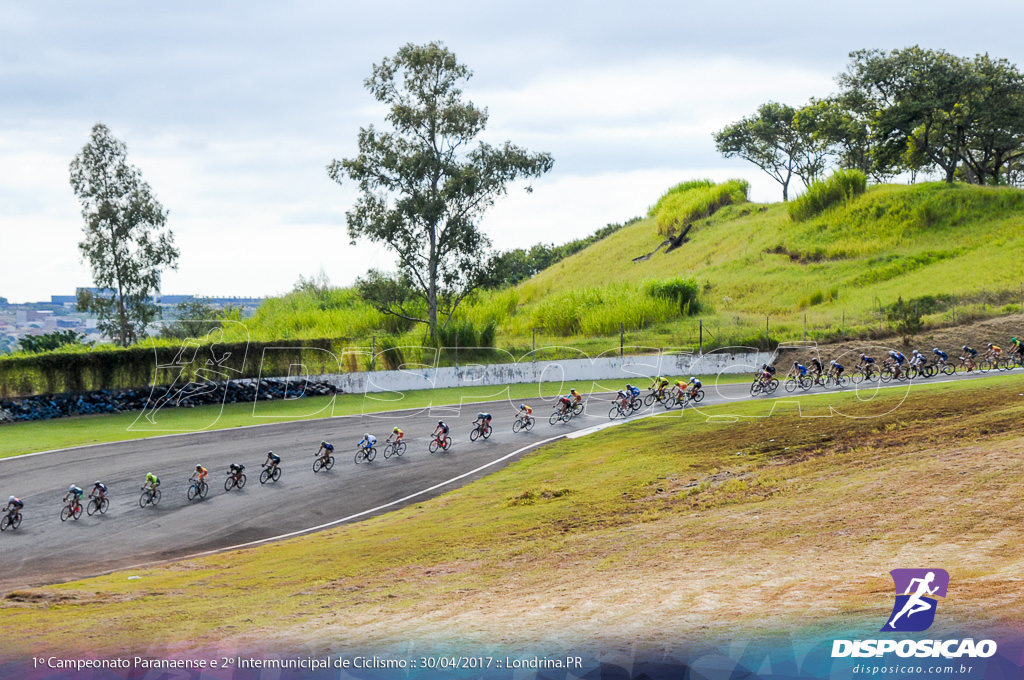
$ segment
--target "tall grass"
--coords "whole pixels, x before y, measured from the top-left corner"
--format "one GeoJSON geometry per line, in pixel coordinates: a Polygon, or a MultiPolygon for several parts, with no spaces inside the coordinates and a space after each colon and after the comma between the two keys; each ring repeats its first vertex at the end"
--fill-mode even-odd
{"type": "Polygon", "coordinates": [[[790,217],[795,221],[803,221],[819,214],[831,207],[841,204],[865,192],[867,184],[866,174],[859,170],[852,169],[835,171],[828,179],[813,182],[804,194],[789,202],[787,207],[790,217]]]}
{"type": "Polygon", "coordinates": [[[687,225],[699,219],[706,218],[723,206],[747,202],[749,183],[744,180],[735,179],[717,185],[709,180],[696,180],[679,184],[668,191],[650,210],[650,216],[655,217],[658,233],[669,238],[687,225]]]}

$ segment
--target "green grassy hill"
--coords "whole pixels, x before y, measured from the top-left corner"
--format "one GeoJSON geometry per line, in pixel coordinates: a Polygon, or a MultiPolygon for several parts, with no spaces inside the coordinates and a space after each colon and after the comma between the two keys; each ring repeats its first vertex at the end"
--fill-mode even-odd
{"type": "MultiPolygon", "coordinates": [[[[792,222],[784,204],[762,205],[749,203],[728,206],[695,224],[687,243],[670,253],[658,252],[647,260],[633,263],[632,259],[655,250],[662,241],[653,217],[629,226],[544,271],[504,296],[516,298],[513,315],[501,321],[501,335],[521,335],[531,326],[556,326],[546,308],[555,299],[563,306],[592,304],[597,298],[641,298],[643,282],[674,277],[695,277],[701,288],[702,317],[708,327],[726,328],[733,339],[764,332],[764,316],[769,314],[775,339],[801,338],[806,313],[812,337],[837,333],[841,327],[864,330],[878,326],[877,306],[884,308],[900,298],[920,300],[920,309],[930,323],[952,322],[955,299],[958,321],[973,315],[1020,311],[1020,287],[1024,277],[1024,193],[1018,189],[932,183],[910,186],[886,185],[871,187],[866,193],[805,222],[792,222]]],[[[696,320],[675,317],[625,325],[635,338],[673,336],[691,340],[696,320]]],[[[465,312],[472,318],[485,318],[488,304],[500,294],[484,295],[465,312]]],[[[584,326],[579,333],[601,333],[599,325],[584,326]]]]}

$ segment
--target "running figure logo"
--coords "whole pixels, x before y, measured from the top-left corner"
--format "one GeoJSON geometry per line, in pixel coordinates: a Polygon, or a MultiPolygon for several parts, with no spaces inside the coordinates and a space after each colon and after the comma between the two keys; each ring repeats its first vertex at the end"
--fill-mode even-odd
{"type": "Polygon", "coordinates": [[[937,600],[930,596],[946,597],[950,576],[944,569],[895,569],[890,572],[893,579],[897,595],[891,616],[881,631],[921,632],[928,629],[933,623],[937,607],[937,600]]]}

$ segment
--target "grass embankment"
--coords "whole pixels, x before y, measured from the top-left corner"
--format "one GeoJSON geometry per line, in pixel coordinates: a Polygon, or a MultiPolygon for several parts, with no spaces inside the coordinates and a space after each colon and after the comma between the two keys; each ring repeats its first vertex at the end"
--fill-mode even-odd
{"type": "MultiPolygon", "coordinates": [[[[922,386],[901,403],[902,390],[885,391],[868,403],[851,394],[803,398],[806,405],[832,405],[859,418],[806,418],[790,413],[730,423],[706,423],[692,410],[682,417],[650,419],[544,448],[489,477],[425,503],[315,535],[234,553],[10,594],[1,606],[6,655],[53,652],[170,654],[200,649],[323,652],[341,649],[440,649],[465,643],[480,651],[518,645],[649,644],[659,649],[686,639],[776,632],[803,627],[877,631],[892,606],[890,568],[935,565],[948,569],[955,584],[931,633],[938,637],[961,626],[1019,625],[1024,596],[1017,581],[1022,570],[1019,460],[1024,448],[1018,429],[1024,410],[1018,375],[978,383],[922,386]]],[[[729,415],[764,415],[764,402],[720,406],[729,415]]]]}

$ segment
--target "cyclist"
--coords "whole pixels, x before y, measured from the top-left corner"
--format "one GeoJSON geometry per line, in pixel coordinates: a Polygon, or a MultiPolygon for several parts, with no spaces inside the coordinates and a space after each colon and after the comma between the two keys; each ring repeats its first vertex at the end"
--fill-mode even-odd
{"type": "Polygon", "coordinates": [[[937,348],[933,348],[932,352],[936,357],[936,363],[943,366],[946,365],[948,359],[948,355],[946,352],[942,351],[937,348]]]}
{"type": "Polygon", "coordinates": [[[392,432],[386,440],[386,443],[389,443],[393,441],[397,442],[401,442],[404,437],[404,433],[399,427],[394,427],[392,432]]]}
{"type": "Polygon", "coordinates": [[[843,372],[845,368],[835,360],[830,360],[830,373],[835,376],[836,379],[841,378],[843,372]]]}
{"type": "Polygon", "coordinates": [[[208,474],[208,470],[203,466],[201,464],[197,464],[193,473],[190,477],[188,481],[199,482],[205,482],[208,474]]]}
{"type": "Polygon", "coordinates": [[[888,352],[890,360],[894,365],[892,368],[893,377],[898,376],[906,357],[902,353],[895,350],[891,350],[888,352]]]}
{"type": "Polygon", "coordinates": [[[83,489],[74,484],[69,486],[68,490],[63,499],[63,503],[72,502],[72,508],[77,511],[80,507],[80,501],[83,494],[83,489]]]}
{"type": "Polygon", "coordinates": [[[570,388],[570,399],[572,399],[572,407],[582,402],[582,397],[574,388],[570,388]]]}
{"type": "Polygon", "coordinates": [[[572,408],[572,395],[567,395],[559,397],[560,407],[560,413],[564,414],[572,408]]]}
{"type": "Polygon", "coordinates": [[[1019,341],[1017,337],[1013,337],[1011,340],[1011,355],[1014,354],[1020,355],[1021,358],[1024,359],[1024,345],[1019,341]]]}
{"type": "Polygon", "coordinates": [[[322,441],[316,455],[322,455],[323,462],[326,465],[328,458],[332,455],[334,450],[334,446],[330,443],[326,441],[322,441]]]}
{"type": "Polygon", "coordinates": [[[151,492],[155,492],[160,485],[160,481],[158,477],[151,472],[146,474],[146,480],[144,484],[143,489],[149,488],[151,492]]]}
{"type": "Polygon", "coordinates": [[[92,488],[89,498],[91,499],[96,498],[101,502],[106,497],[107,491],[107,487],[100,481],[98,480],[94,482],[93,490],[92,488]]]}
{"type": "Polygon", "coordinates": [[[628,409],[631,398],[624,389],[618,390],[614,401],[617,401],[622,409],[628,409]]]}
{"type": "Polygon", "coordinates": [[[995,359],[998,359],[1003,351],[1001,347],[997,346],[992,343],[988,343],[987,348],[986,356],[990,356],[995,359]]]}
{"type": "Polygon", "coordinates": [[[272,451],[267,451],[267,459],[263,465],[271,469],[276,468],[279,466],[281,460],[280,456],[272,451]]]}
{"type": "Polygon", "coordinates": [[[655,392],[656,396],[660,397],[664,395],[664,390],[668,387],[669,383],[668,379],[658,375],[653,381],[649,389],[655,392]]]}
{"type": "Polygon", "coordinates": [[[228,475],[234,478],[237,482],[245,467],[243,464],[231,463],[229,467],[228,475]]]}
{"type": "Polygon", "coordinates": [[[806,376],[807,372],[807,368],[803,365],[798,362],[794,361],[793,366],[789,374],[791,376],[801,378],[806,376]]]}
{"type": "Polygon", "coordinates": [[[443,420],[439,420],[437,425],[433,433],[434,438],[443,440],[449,438],[450,428],[443,420]]]}
{"type": "Polygon", "coordinates": [[[910,360],[910,366],[920,369],[926,362],[926,358],[918,350],[914,349],[912,352],[912,356],[910,360]]]}
{"type": "Polygon", "coordinates": [[[702,386],[702,382],[698,378],[691,376],[690,381],[690,390],[689,394],[690,398],[694,398],[697,392],[702,386]]]}
{"type": "Polygon", "coordinates": [[[964,358],[975,359],[977,358],[978,354],[977,350],[967,345],[963,345],[962,350],[964,353],[964,358]]]}
{"type": "Polygon", "coordinates": [[[485,412],[481,412],[477,414],[477,418],[473,423],[479,430],[481,434],[485,431],[490,424],[492,418],[491,414],[485,412]]]}
{"type": "Polygon", "coordinates": [[[820,382],[822,375],[824,371],[824,367],[819,358],[815,357],[811,359],[811,371],[815,374],[814,379],[816,383],[820,382]]]}
{"type": "Polygon", "coordinates": [[[685,396],[688,386],[687,382],[681,377],[673,386],[671,396],[677,401],[681,401],[685,396]]]}
{"type": "Polygon", "coordinates": [[[16,515],[20,514],[21,509],[24,507],[24,502],[12,495],[8,498],[8,502],[3,511],[8,514],[12,521],[16,515]]]}
{"type": "Polygon", "coordinates": [[[357,447],[362,449],[365,453],[376,444],[377,438],[369,433],[364,433],[364,437],[357,445],[357,447]]]}
{"type": "Polygon", "coordinates": [[[525,404],[520,404],[519,411],[516,416],[522,416],[524,424],[528,424],[529,422],[533,420],[532,415],[533,409],[524,403],[525,404]]]}

